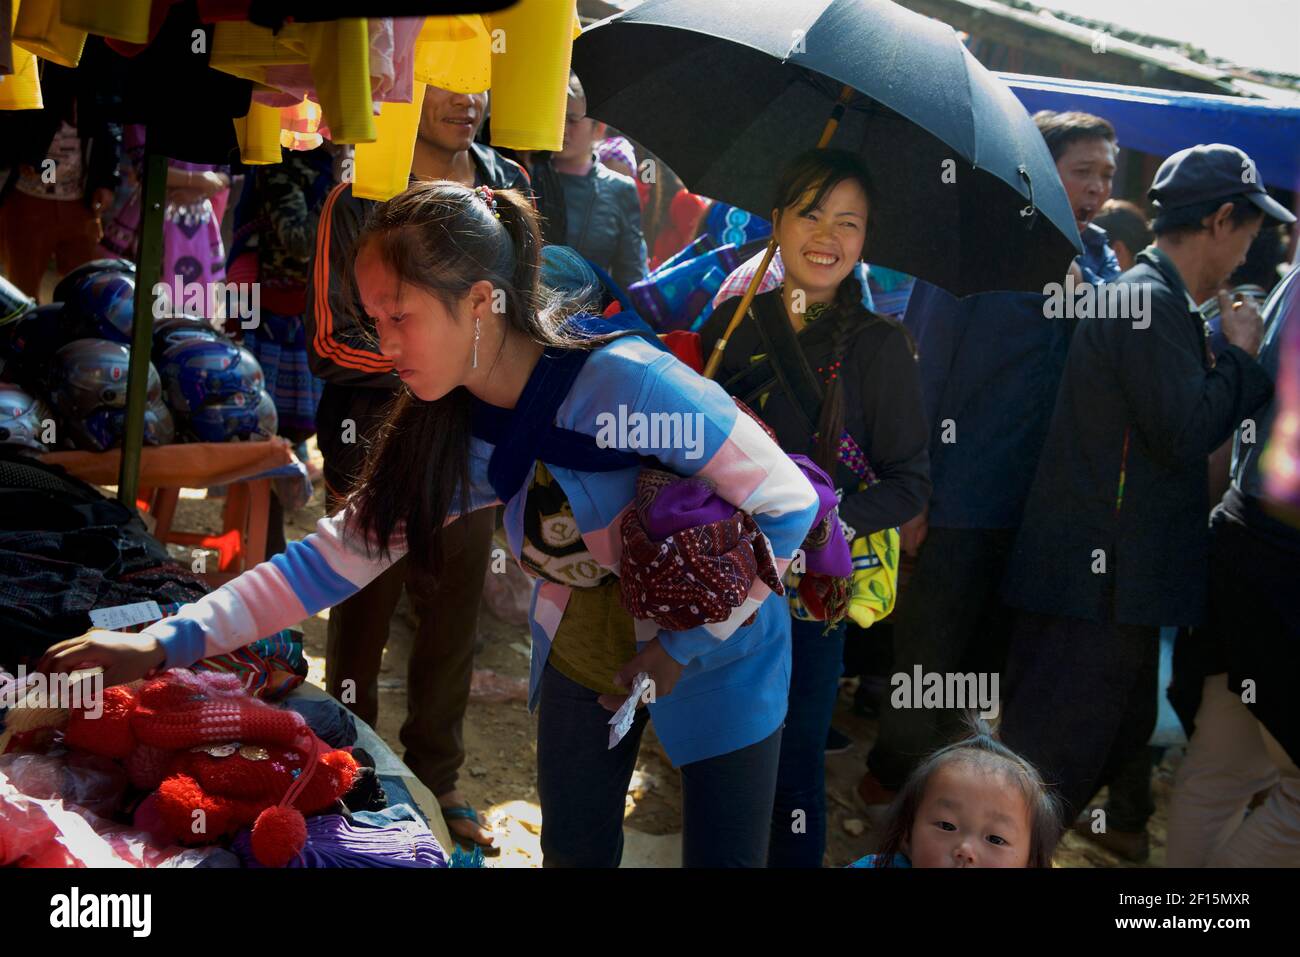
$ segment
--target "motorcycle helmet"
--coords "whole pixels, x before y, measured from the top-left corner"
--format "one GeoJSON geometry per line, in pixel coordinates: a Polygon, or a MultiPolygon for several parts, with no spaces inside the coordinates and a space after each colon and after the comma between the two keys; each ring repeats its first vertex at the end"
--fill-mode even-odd
{"type": "Polygon", "coordinates": [[[241,393],[255,393],[264,387],[264,374],[252,354],[228,340],[211,340],[192,338],[174,344],[164,352],[161,372],[166,388],[167,399],[173,410],[182,414],[192,413],[209,401],[226,398],[241,393]]]}
{"type": "MultiPolygon", "coordinates": [[[[130,352],[126,345],[101,339],[80,339],[63,346],[55,353],[52,370],[51,397],[57,409],[68,418],[84,418],[103,408],[125,408],[130,352]]],[[[147,395],[149,401],[160,399],[162,391],[161,380],[155,367],[149,363],[147,395]]]]}
{"type": "Polygon", "coordinates": [[[208,320],[195,316],[179,315],[155,320],[153,335],[153,360],[161,366],[167,349],[180,342],[191,339],[200,339],[226,341],[221,333],[212,326],[208,320]]]}
{"type": "Polygon", "coordinates": [[[4,277],[0,277],[0,327],[15,321],[36,306],[36,301],[32,297],[4,277]]]}
{"type": "Polygon", "coordinates": [[[100,273],[118,273],[134,277],[136,270],[135,264],[129,260],[114,258],[104,258],[89,261],[73,269],[58,282],[53,293],[53,301],[59,303],[68,301],[74,288],[85,278],[100,273]]]}
{"type": "Polygon", "coordinates": [[[0,354],[22,367],[32,377],[38,377],[45,371],[55,351],[68,340],[67,327],[63,314],[64,307],[61,302],[34,308],[0,331],[0,354]]]}
{"type": "Polygon", "coordinates": [[[51,410],[44,402],[11,383],[0,383],[0,445],[15,445],[41,452],[50,451],[41,440],[45,432],[45,424],[53,418],[51,410]]]}
{"type": "MultiPolygon", "coordinates": [[[[76,448],[93,451],[105,451],[121,444],[125,432],[126,410],[122,408],[103,408],[82,420],[70,418],[65,422],[76,448]]],[[[144,444],[154,446],[170,444],[175,438],[175,425],[170,411],[160,397],[148,401],[144,416],[144,444]]]]}
{"type": "Polygon", "coordinates": [[[89,335],[130,344],[135,310],[135,278],[131,275],[118,272],[98,272],[85,277],[73,287],[67,302],[67,308],[88,323],[89,335]]]}
{"type": "Polygon", "coordinates": [[[267,441],[276,434],[278,426],[278,414],[271,396],[262,388],[254,392],[239,392],[229,396],[207,402],[189,415],[187,420],[190,431],[200,442],[223,442],[238,439],[257,441],[267,441]]]}

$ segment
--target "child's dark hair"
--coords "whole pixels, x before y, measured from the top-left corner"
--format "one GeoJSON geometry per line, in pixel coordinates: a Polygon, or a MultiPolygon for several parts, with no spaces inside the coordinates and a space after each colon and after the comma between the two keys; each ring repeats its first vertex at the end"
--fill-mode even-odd
{"type": "Polygon", "coordinates": [[[1062,831],[1060,804],[1033,765],[997,740],[988,723],[974,714],[967,718],[970,735],[933,753],[915,769],[894,800],[883,825],[883,838],[876,856],[875,867],[892,867],[895,855],[903,853],[910,839],[914,823],[930,779],[939,769],[961,762],[974,765],[983,770],[1004,775],[1019,788],[1030,811],[1030,846],[1027,868],[1049,868],[1062,831]]]}
{"type": "MultiPolygon", "coordinates": [[[[569,301],[539,284],[541,240],[537,215],[527,196],[513,189],[493,190],[499,219],[472,189],[452,181],[421,182],[376,208],[359,235],[355,250],[369,246],[402,282],[420,287],[452,309],[476,281],[487,280],[502,294],[506,324],[545,346],[580,348],[600,343],[567,335],[562,327],[569,301]]],[[[363,469],[347,499],[353,509],[352,526],[385,556],[404,524],[407,550],[416,566],[435,573],[441,570],[440,531],[452,509],[468,510],[472,396],[460,386],[438,400],[426,403],[404,389],[390,408],[363,469]]]]}
{"type": "MultiPolygon", "coordinates": [[[[796,211],[801,215],[821,206],[829,192],[846,180],[858,182],[867,199],[869,220],[875,205],[875,192],[867,166],[857,154],[841,149],[815,148],[801,153],[783,170],[774,193],[772,208],[782,211],[792,208],[811,191],[813,196],[796,211]]],[[[855,270],[851,271],[840,284],[832,301],[830,314],[821,321],[833,323],[831,365],[841,362],[863,324],[863,289],[855,270]]],[[[835,474],[840,439],[845,423],[845,402],[842,376],[836,376],[826,384],[817,430],[818,438],[811,457],[830,474],[835,474]]]]}

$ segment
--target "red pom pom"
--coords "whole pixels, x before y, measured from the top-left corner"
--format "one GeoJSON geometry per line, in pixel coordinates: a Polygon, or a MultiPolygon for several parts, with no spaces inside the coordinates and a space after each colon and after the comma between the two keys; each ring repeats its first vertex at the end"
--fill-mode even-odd
{"type": "Polygon", "coordinates": [[[252,850],[258,862],[268,867],[284,867],[298,855],[306,845],[307,829],[303,815],[294,808],[277,806],[266,808],[258,817],[253,827],[251,837],[252,850]]]}

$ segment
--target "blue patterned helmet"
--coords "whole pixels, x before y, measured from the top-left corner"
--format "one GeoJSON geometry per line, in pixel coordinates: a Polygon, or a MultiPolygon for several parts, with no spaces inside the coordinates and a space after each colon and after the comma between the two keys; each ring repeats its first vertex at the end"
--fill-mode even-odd
{"type": "MultiPolygon", "coordinates": [[[[65,422],[75,447],[92,451],[105,451],[121,444],[125,432],[126,410],[121,408],[103,408],[82,420],[70,418],[65,422]]],[[[144,415],[144,444],[153,446],[169,444],[175,439],[175,427],[171,412],[159,397],[149,400],[144,415]]]]}
{"type": "Polygon", "coordinates": [[[53,419],[52,412],[44,402],[15,385],[8,383],[0,383],[0,445],[16,445],[42,452],[49,451],[48,447],[41,441],[46,421],[53,419]]]}
{"type": "Polygon", "coordinates": [[[239,393],[255,393],[264,387],[264,374],[252,354],[228,340],[192,338],[173,344],[163,353],[162,372],[168,401],[174,411],[183,414],[192,413],[208,402],[226,398],[239,393]]]}
{"type": "Polygon", "coordinates": [[[238,439],[265,441],[277,434],[278,416],[273,400],[263,388],[253,392],[242,392],[206,403],[186,417],[189,429],[200,442],[223,442],[238,439]]]}
{"type": "Polygon", "coordinates": [[[75,287],[85,278],[102,273],[119,273],[135,277],[136,269],[134,262],[125,259],[106,258],[92,260],[77,267],[64,276],[55,287],[53,294],[53,302],[66,302],[71,298],[75,287]]]}
{"type": "Polygon", "coordinates": [[[29,311],[13,323],[0,329],[0,354],[21,366],[32,377],[38,377],[43,374],[55,351],[68,341],[68,329],[63,315],[64,307],[61,302],[37,307],[29,311]]]}
{"type": "Polygon", "coordinates": [[[71,312],[87,323],[87,332],[91,335],[125,343],[131,343],[134,312],[135,280],[132,275],[119,272],[97,272],[85,277],[73,287],[66,305],[71,312]]]}
{"type": "Polygon", "coordinates": [[[224,336],[205,319],[201,317],[185,315],[178,315],[155,320],[153,332],[153,356],[156,363],[162,366],[167,349],[178,343],[190,339],[202,339],[220,341],[227,341],[224,336]]]}

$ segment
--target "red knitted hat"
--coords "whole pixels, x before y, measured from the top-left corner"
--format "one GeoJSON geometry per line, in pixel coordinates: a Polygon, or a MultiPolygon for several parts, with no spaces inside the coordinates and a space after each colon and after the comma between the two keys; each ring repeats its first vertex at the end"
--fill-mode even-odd
{"type": "Polygon", "coordinates": [[[256,742],[265,745],[297,746],[308,731],[305,720],[297,712],[276,708],[246,695],[237,676],[230,674],[173,669],[146,684],[140,691],[139,704],[131,719],[132,730],[139,742],[164,749],[179,750],[203,744],[216,744],[232,741],[256,742]]]}

